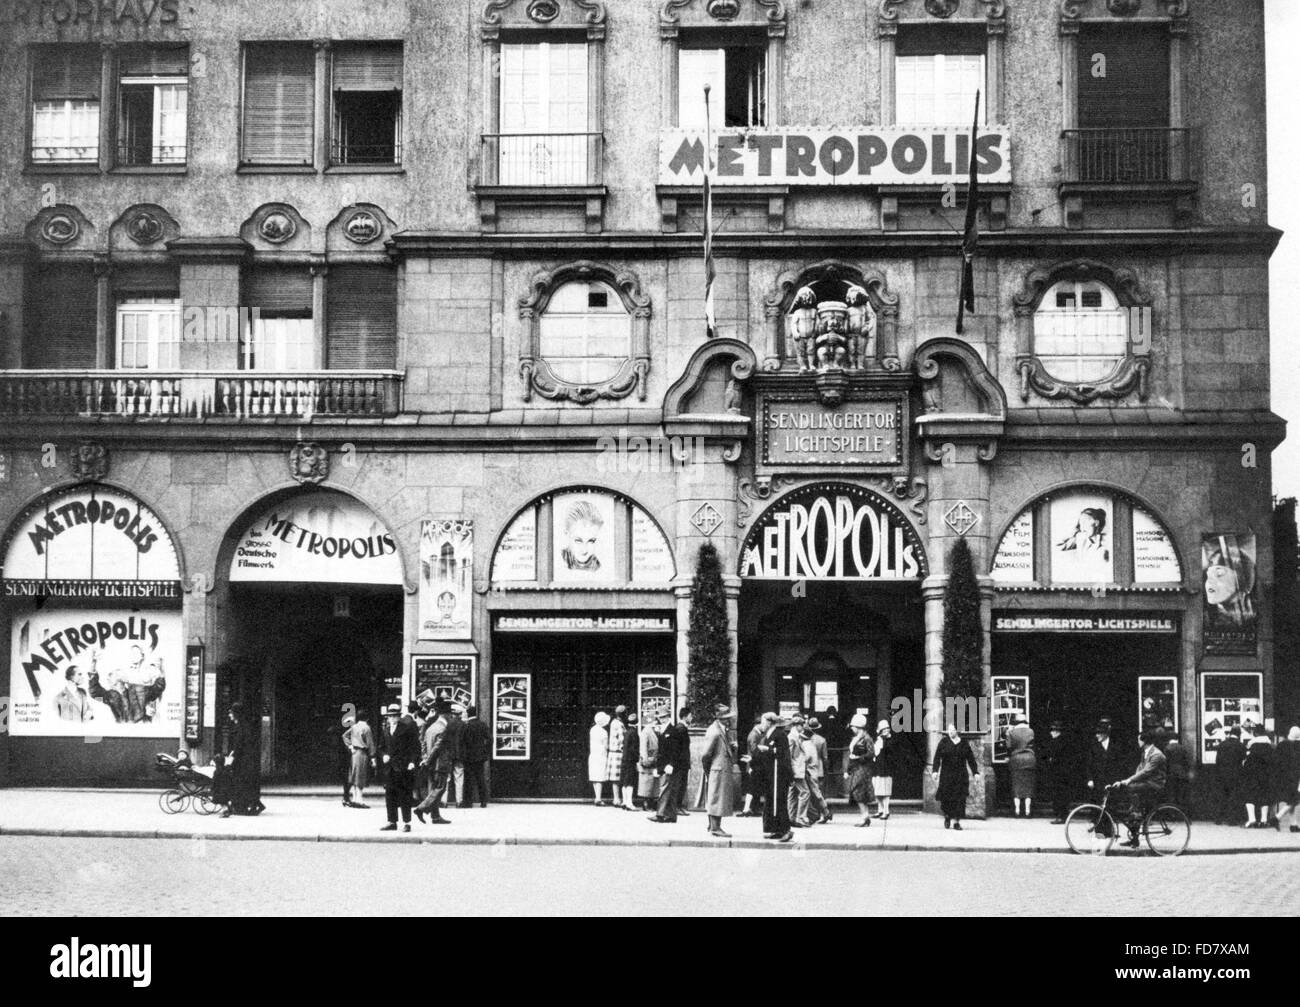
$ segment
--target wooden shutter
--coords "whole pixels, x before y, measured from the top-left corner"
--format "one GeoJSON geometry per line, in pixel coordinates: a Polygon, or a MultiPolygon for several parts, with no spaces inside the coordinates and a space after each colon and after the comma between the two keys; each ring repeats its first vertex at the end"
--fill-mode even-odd
{"type": "Polygon", "coordinates": [[[1160,25],[1125,24],[1121,25],[1083,25],[1080,32],[1078,52],[1078,124],[1080,129],[1159,127],[1169,127],[1169,40],[1167,28],[1160,25]],[[1105,55],[1105,77],[1094,76],[1097,55],[1105,55]]]}
{"type": "Polygon", "coordinates": [[[32,50],[32,92],[34,101],[63,100],[98,100],[100,96],[101,70],[101,58],[97,47],[62,45],[32,50]]]}
{"type": "Polygon", "coordinates": [[[174,265],[162,264],[145,264],[117,267],[113,273],[113,289],[118,296],[126,296],[137,295],[155,297],[178,297],[179,286],[177,269],[174,265]]]}
{"type": "Polygon", "coordinates": [[[189,57],[188,46],[152,46],[143,48],[135,48],[124,51],[119,60],[119,72],[121,77],[151,77],[155,76],[174,77],[188,75],[189,57]]]}
{"type": "Polygon", "coordinates": [[[373,91],[402,91],[403,57],[401,43],[375,43],[355,44],[345,43],[339,45],[334,54],[333,69],[333,90],[348,92],[373,91]]]}
{"type": "Polygon", "coordinates": [[[309,46],[281,44],[275,46],[251,45],[246,48],[243,123],[243,161],[250,164],[309,165],[313,161],[314,79],[314,54],[309,46]]]}
{"type": "Polygon", "coordinates": [[[393,369],[396,365],[396,307],[397,293],[395,268],[390,266],[343,265],[331,267],[327,279],[327,359],[330,369],[393,369]]]}
{"type": "Polygon", "coordinates": [[[64,264],[40,263],[29,275],[28,307],[32,318],[23,355],[23,367],[89,369],[96,365],[97,283],[90,264],[64,264]]]}
{"type": "Polygon", "coordinates": [[[901,56],[932,55],[985,55],[987,48],[987,34],[984,26],[926,25],[900,27],[896,43],[896,55],[901,56]]]}
{"type": "Polygon", "coordinates": [[[243,276],[242,302],[250,308],[256,308],[265,313],[281,316],[291,315],[310,318],[312,311],[313,279],[309,270],[304,267],[257,266],[246,269],[243,276]]]}

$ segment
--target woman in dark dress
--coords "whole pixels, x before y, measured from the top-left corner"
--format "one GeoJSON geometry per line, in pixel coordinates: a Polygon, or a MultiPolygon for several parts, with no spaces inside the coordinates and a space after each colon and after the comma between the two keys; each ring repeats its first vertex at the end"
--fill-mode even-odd
{"type": "Polygon", "coordinates": [[[944,817],[945,828],[962,829],[961,820],[965,815],[966,802],[971,776],[980,777],[979,768],[968,741],[960,736],[954,724],[948,724],[945,735],[940,741],[934,757],[932,776],[938,782],[937,795],[944,817]]]}
{"type": "Polygon", "coordinates": [[[260,732],[252,717],[246,714],[242,703],[236,702],[231,705],[229,717],[233,726],[233,746],[214,782],[214,800],[227,806],[221,817],[234,815],[257,815],[265,808],[260,799],[260,732]]]}
{"type": "Polygon", "coordinates": [[[639,764],[640,746],[638,724],[638,715],[629,711],[622,716],[622,729],[625,735],[621,758],[621,769],[619,783],[623,797],[623,807],[627,810],[637,810],[637,791],[639,779],[639,764]]]}
{"type": "Polygon", "coordinates": [[[852,738],[847,753],[846,788],[849,797],[859,809],[863,819],[854,827],[869,827],[871,823],[869,805],[874,798],[872,786],[872,776],[874,769],[874,741],[867,732],[867,717],[858,713],[851,720],[852,738]]]}
{"type": "Polygon", "coordinates": [[[1263,725],[1253,726],[1253,737],[1248,743],[1242,769],[1241,783],[1247,818],[1246,828],[1264,828],[1275,823],[1271,814],[1273,793],[1275,789],[1274,772],[1274,752],[1272,744],[1263,725]]]}

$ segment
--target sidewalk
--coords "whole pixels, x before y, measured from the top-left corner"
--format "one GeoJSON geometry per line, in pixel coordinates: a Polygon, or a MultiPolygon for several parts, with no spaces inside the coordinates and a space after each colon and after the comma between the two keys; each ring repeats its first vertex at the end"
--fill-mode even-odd
{"type": "MultiPolygon", "coordinates": [[[[672,825],[650,823],[644,814],[578,804],[494,804],[485,809],[449,809],[450,826],[412,824],[411,833],[378,831],[385,822],[382,792],[372,791],[369,810],[344,809],[337,797],[266,794],[267,811],[256,817],[201,816],[191,810],[171,816],[159,809],[157,790],[117,790],[20,788],[0,790],[0,835],[37,835],[89,837],[315,841],[324,842],[407,842],[442,844],[567,845],[773,848],[790,848],[763,839],[759,818],[727,818],[723,826],[734,838],[718,839],[706,835],[707,817],[698,811],[672,825]]],[[[817,850],[962,851],[1038,853],[1069,853],[1062,826],[1052,826],[1046,818],[1023,820],[1008,818],[965,822],[963,832],[945,831],[938,816],[897,811],[888,822],[875,821],[868,829],[855,828],[856,814],[838,813],[831,824],[795,831],[794,845],[817,850]]],[[[1187,854],[1300,851],[1300,834],[1226,827],[1195,821],[1187,854]]],[[[1133,855],[1116,847],[1110,855],[1133,855]]]]}

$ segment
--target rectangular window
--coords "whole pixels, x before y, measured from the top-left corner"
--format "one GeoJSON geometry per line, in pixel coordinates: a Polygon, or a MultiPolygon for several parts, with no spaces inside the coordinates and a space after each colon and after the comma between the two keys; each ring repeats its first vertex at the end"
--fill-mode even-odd
{"type": "Polygon", "coordinates": [[[241,160],[245,165],[300,166],[313,164],[314,122],[314,54],[310,45],[281,43],[245,46],[242,149],[241,160]]]}
{"type": "Polygon", "coordinates": [[[118,165],[128,166],[185,164],[186,157],[188,78],[188,49],[184,47],[151,47],[146,49],[129,51],[122,56],[118,68],[118,165]]]}
{"type": "Polygon", "coordinates": [[[100,111],[101,57],[98,47],[67,45],[32,49],[32,138],[31,161],[45,163],[96,163],[99,155],[99,115],[100,111]]]}
{"type": "Polygon", "coordinates": [[[267,266],[247,269],[243,278],[243,302],[250,309],[248,329],[241,335],[240,368],[248,370],[282,372],[314,369],[316,357],[312,308],[313,279],[309,270],[301,268],[267,266]]]}
{"type": "MultiPolygon", "coordinates": [[[[976,93],[986,94],[985,77],[986,39],[982,29],[966,30],[919,27],[899,31],[895,63],[896,85],[896,122],[905,126],[969,125],[975,112],[976,93]]],[[[979,122],[987,123],[986,102],[981,98],[979,122]]]]}
{"type": "Polygon", "coordinates": [[[588,166],[595,138],[588,133],[588,71],[586,42],[576,43],[508,43],[501,45],[499,183],[505,185],[564,185],[585,184],[589,177],[588,166]]]}
{"type": "Polygon", "coordinates": [[[393,165],[401,163],[401,128],[403,60],[401,43],[343,43],[334,51],[332,82],[333,127],[330,163],[337,165],[393,165]]]}
{"type": "Polygon", "coordinates": [[[701,130],[705,129],[704,85],[710,86],[709,113],[713,128],[744,128],[767,125],[767,74],[766,45],[763,40],[745,44],[722,47],[684,47],[679,50],[678,101],[678,124],[682,129],[701,130]]]}
{"type": "Polygon", "coordinates": [[[397,324],[396,314],[397,296],[396,272],[395,267],[383,265],[341,265],[331,267],[327,280],[327,334],[328,366],[332,369],[393,369],[396,365],[397,324]]]}
{"type": "Polygon", "coordinates": [[[45,261],[35,265],[28,276],[26,310],[28,323],[23,354],[23,366],[32,369],[90,369],[96,366],[97,316],[97,282],[90,263],[58,263],[45,261]]]}
{"type": "Polygon", "coordinates": [[[132,297],[119,300],[117,307],[116,329],[117,335],[117,367],[121,369],[178,370],[180,365],[181,303],[178,299],[158,297],[132,297]]]}

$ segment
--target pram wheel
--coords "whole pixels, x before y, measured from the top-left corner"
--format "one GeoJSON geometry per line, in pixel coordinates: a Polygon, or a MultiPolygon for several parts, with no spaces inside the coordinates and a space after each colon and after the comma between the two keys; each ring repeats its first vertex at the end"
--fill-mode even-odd
{"type": "Polygon", "coordinates": [[[185,811],[190,802],[190,795],[184,793],[179,790],[168,790],[159,795],[159,805],[166,814],[175,814],[185,811]]]}
{"type": "Polygon", "coordinates": [[[220,806],[212,798],[211,794],[206,792],[201,792],[194,797],[194,810],[201,815],[211,815],[220,810],[220,806]]]}

